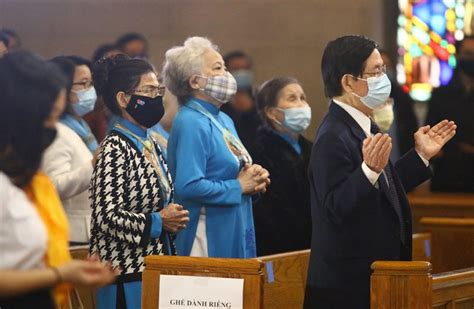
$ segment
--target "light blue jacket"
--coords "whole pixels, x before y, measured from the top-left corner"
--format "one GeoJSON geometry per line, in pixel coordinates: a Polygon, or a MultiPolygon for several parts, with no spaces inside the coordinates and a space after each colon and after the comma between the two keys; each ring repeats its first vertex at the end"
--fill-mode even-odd
{"type": "MultiPolygon", "coordinates": [[[[186,228],[178,233],[176,241],[178,255],[189,255],[195,238],[201,207],[206,207],[206,228],[208,247],[208,257],[251,258],[256,256],[255,236],[251,197],[243,194],[237,177],[239,173],[239,163],[227,147],[222,134],[209,118],[185,104],[178,113],[174,121],[168,144],[168,165],[175,184],[175,202],[184,206],[190,213],[190,222],[186,228]]],[[[192,98],[212,114],[223,127],[228,129],[232,134],[237,135],[233,122],[228,116],[213,105],[207,102],[192,98]]]]}

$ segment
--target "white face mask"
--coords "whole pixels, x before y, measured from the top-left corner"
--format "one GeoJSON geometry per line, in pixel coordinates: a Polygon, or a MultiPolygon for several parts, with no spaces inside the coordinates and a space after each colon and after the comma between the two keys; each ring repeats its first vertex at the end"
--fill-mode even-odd
{"type": "Polygon", "coordinates": [[[394,120],[394,118],[393,103],[388,103],[378,108],[374,109],[372,116],[373,116],[374,120],[381,130],[381,131],[386,132],[389,130],[394,120]]]}
{"type": "Polygon", "coordinates": [[[282,124],[276,119],[274,121],[283,126],[293,132],[298,134],[302,132],[307,129],[311,121],[311,108],[307,105],[303,107],[290,108],[286,109],[277,108],[284,113],[284,120],[282,124]]]}

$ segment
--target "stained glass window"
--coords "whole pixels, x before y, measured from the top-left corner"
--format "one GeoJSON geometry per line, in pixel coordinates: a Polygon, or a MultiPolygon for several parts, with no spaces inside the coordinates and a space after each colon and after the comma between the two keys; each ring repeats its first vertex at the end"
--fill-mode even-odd
{"type": "Polygon", "coordinates": [[[398,51],[397,80],[416,102],[430,100],[432,88],[446,85],[451,79],[456,66],[455,47],[456,41],[462,40],[465,35],[471,34],[471,23],[474,0],[399,0],[400,14],[398,18],[398,30],[397,37],[398,51]]]}

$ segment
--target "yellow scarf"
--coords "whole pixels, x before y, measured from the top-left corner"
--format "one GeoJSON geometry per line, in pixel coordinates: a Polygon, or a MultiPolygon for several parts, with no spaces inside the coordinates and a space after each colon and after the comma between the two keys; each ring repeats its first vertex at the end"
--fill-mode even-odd
{"type": "MultiPolygon", "coordinates": [[[[24,190],[29,198],[35,206],[46,228],[48,237],[47,250],[45,258],[46,265],[52,267],[56,267],[64,264],[71,260],[69,249],[69,230],[68,221],[63,209],[60,199],[53,184],[48,177],[44,173],[38,172],[33,178],[28,186],[24,190]]],[[[67,301],[69,291],[71,287],[70,284],[61,284],[54,287],[53,294],[56,304],[61,305],[67,301]]]]}

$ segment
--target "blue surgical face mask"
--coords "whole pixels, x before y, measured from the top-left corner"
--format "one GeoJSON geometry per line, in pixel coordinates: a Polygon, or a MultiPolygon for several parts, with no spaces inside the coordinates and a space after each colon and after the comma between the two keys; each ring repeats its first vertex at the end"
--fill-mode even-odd
{"type": "Polygon", "coordinates": [[[277,108],[284,113],[284,119],[283,124],[276,120],[278,124],[282,125],[291,131],[295,133],[300,133],[307,129],[311,121],[311,108],[307,105],[303,107],[292,108],[286,109],[277,108]]]}
{"type": "Polygon", "coordinates": [[[368,92],[366,96],[362,97],[354,93],[352,94],[360,98],[361,102],[371,109],[375,109],[384,103],[389,97],[391,90],[391,83],[389,79],[385,73],[383,75],[375,77],[371,77],[366,79],[358,78],[357,79],[366,81],[368,86],[368,92]]]}
{"type": "Polygon", "coordinates": [[[76,91],[74,91],[76,94],[78,98],[78,102],[74,104],[72,104],[72,106],[75,112],[81,117],[94,110],[95,104],[97,99],[97,95],[94,87],[90,87],[90,88],[82,90],[76,91]]]}
{"type": "Polygon", "coordinates": [[[231,73],[234,77],[237,83],[237,89],[240,90],[251,89],[253,84],[253,75],[251,71],[247,70],[235,70],[237,71],[232,71],[231,73]]]}

